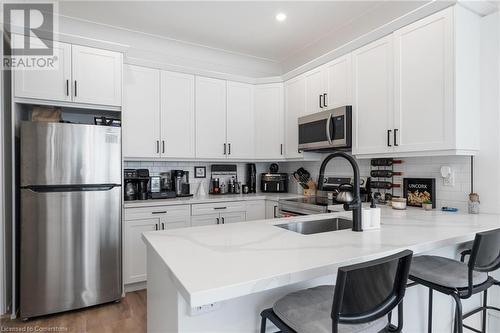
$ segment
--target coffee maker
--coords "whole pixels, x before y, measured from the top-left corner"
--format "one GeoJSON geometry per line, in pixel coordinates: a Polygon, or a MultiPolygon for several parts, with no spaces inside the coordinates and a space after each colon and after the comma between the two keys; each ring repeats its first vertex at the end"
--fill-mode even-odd
{"type": "Polygon", "coordinates": [[[144,200],[148,199],[149,169],[124,169],[124,183],[125,187],[124,194],[124,201],[140,200],[144,200]]]}
{"type": "Polygon", "coordinates": [[[171,170],[172,183],[173,189],[175,192],[177,197],[183,197],[192,196],[192,194],[190,194],[189,173],[188,171],[180,170],[171,170]]]}

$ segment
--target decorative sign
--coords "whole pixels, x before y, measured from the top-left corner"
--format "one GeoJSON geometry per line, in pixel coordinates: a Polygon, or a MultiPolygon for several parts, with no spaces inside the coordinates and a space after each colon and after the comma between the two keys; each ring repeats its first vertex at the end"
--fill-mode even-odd
{"type": "Polygon", "coordinates": [[[435,178],[403,178],[403,196],[407,198],[407,202],[408,206],[422,207],[422,204],[431,201],[432,203],[432,207],[435,208],[436,206],[435,178]]]}

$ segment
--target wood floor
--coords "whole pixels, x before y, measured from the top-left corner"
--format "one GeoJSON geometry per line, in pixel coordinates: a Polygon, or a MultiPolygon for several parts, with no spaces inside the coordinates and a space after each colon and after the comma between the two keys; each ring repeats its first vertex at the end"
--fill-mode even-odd
{"type": "Polygon", "coordinates": [[[107,333],[130,332],[137,333],[146,332],[146,290],[142,290],[128,293],[120,302],[107,304],[70,312],[37,318],[24,322],[20,320],[0,319],[0,332],[84,332],[107,333]]]}

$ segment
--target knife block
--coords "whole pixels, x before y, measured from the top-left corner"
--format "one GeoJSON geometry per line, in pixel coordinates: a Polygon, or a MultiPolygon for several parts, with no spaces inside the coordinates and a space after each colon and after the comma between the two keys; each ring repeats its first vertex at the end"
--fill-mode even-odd
{"type": "Polygon", "coordinates": [[[316,194],[317,188],[315,183],[313,180],[309,180],[307,184],[308,188],[309,189],[304,189],[303,192],[304,196],[315,196],[316,194]]]}

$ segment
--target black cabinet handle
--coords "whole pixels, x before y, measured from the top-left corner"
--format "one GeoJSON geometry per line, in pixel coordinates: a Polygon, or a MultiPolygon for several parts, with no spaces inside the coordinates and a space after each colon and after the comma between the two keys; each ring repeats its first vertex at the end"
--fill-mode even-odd
{"type": "Polygon", "coordinates": [[[322,96],[324,95],[319,95],[319,107],[322,108],[323,108],[322,103],[322,96]]]}
{"type": "Polygon", "coordinates": [[[223,154],[226,155],[226,143],[224,143],[223,146],[223,154]]]}
{"type": "Polygon", "coordinates": [[[398,129],[394,129],[394,146],[398,146],[397,141],[397,135],[398,129]]]}
{"type": "Polygon", "coordinates": [[[227,209],[227,207],[214,207],[214,210],[222,210],[227,209]]]}
{"type": "Polygon", "coordinates": [[[215,223],[220,224],[220,222],[219,218],[216,218],[216,220],[217,222],[215,223]]]}
{"type": "Polygon", "coordinates": [[[165,142],[166,141],[162,140],[162,153],[165,153],[165,142]]]}
{"type": "Polygon", "coordinates": [[[158,224],[155,224],[155,230],[157,231],[159,228],[158,224]]]}
{"type": "Polygon", "coordinates": [[[392,130],[387,130],[387,145],[388,147],[392,147],[392,145],[390,143],[390,138],[392,130]]]}
{"type": "Polygon", "coordinates": [[[326,100],[327,94],[328,93],[324,93],[323,96],[323,104],[326,109],[327,106],[326,100]]]}
{"type": "Polygon", "coordinates": [[[225,224],[225,221],[224,217],[221,217],[222,221],[222,224],[225,224]]]}
{"type": "Polygon", "coordinates": [[[228,143],[228,154],[231,155],[231,143],[228,143]]]}
{"type": "Polygon", "coordinates": [[[69,81],[67,78],[66,83],[66,95],[69,96],[69,81]]]}
{"type": "Polygon", "coordinates": [[[165,230],[165,223],[161,223],[162,227],[162,230],[165,230]]]}
{"type": "Polygon", "coordinates": [[[77,97],[77,82],[75,79],[74,86],[74,96],[77,97]]]}
{"type": "Polygon", "coordinates": [[[280,154],[283,155],[283,144],[280,144],[280,154]]]}
{"type": "Polygon", "coordinates": [[[165,214],[168,212],[166,211],[156,211],[152,212],[152,214],[165,214]]]}
{"type": "Polygon", "coordinates": [[[277,207],[275,204],[273,207],[273,212],[274,218],[277,218],[277,207]]]}
{"type": "Polygon", "coordinates": [[[157,139],[156,144],[156,150],[158,154],[159,152],[159,142],[157,139]]]}

